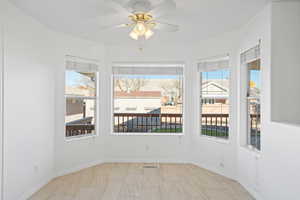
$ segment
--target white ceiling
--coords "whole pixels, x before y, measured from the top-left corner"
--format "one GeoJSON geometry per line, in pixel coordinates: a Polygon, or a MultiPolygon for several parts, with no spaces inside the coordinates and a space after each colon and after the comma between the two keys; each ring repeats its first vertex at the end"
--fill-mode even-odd
{"type": "MultiPolygon", "coordinates": [[[[101,26],[115,25],[115,24],[127,22],[127,19],[119,16],[117,12],[110,7],[104,2],[107,0],[9,0],[28,14],[32,16],[45,25],[56,31],[68,33],[76,36],[103,43],[110,44],[135,43],[128,35],[129,30],[125,29],[113,29],[101,30],[101,26]]],[[[239,28],[258,12],[269,0],[175,0],[177,4],[177,10],[161,18],[160,21],[176,24],[180,25],[180,29],[177,33],[157,32],[151,40],[152,42],[177,43],[188,43],[214,36],[239,28]]]]}

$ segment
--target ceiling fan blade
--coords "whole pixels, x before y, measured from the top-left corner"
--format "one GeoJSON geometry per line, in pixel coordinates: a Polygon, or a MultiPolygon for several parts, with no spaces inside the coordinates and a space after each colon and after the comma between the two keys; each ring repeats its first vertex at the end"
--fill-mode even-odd
{"type": "Polygon", "coordinates": [[[153,29],[164,31],[169,32],[175,32],[179,30],[179,26],[177,25],[171,24],[160,22],[154,22],[153,29]]]}
{"type": "Polygon", "coordinates": [[[176,8],[176,3],[172,0],[165,0],[160,4],[158,5],[154,8],[148,12],[150,14],[156,18],[162,16],[167,13],[175,10],[176,8]]]}
{"type": "Polygon", "coordinates": [[[113,9],[118,12],[118,15],[126,16],[127,17],[133,14],[123,6],[125,5],[121,2],[125,2],[126,4],[126,1],[116,0],[107,0],[106,2],[108,6],[112,8],[113,9]]]}
{"type": "Polygon", "coordinates": [[[111,25],[109,26],[104,26],[100,27],[100,30],[103,31],[112,29],[117,28],[126,28],[134,26],[133,22],[132,24],[128,23],[124,23],[126,24],[111,25]]]}

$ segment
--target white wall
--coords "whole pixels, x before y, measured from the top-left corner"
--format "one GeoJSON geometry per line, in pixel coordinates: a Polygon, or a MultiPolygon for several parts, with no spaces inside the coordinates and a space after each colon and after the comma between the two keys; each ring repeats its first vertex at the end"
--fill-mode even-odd
{"type": "MultiPolygon", "coordinates": [[[[194,162],[224,174],[234,178],[235,148],[235,126],[232,122],[232,136],[227,144],[213,141],[200,137],[196,126],[198,113],[193,112],[198,105],[194,98],[198,91],[195,86],[195,81],[197,81],[196,70],[197,59],[228,53],[233,55],[230,59],[235,60],[234,54],[236,33],[228,33],[221,37],[200,42],[191,47],[179,45],[157,47],[149,45],[141,53],[136,46],[110,46],[105,52],[103,46],[86,41],[50,31],[6,2],[5,6],[7,21],[5,28],[5,83],[5,168],[5,199],[16,199],[25,197],[51,178],[54,171],[54,176],[63,174],[90,165],[102,162],[117,161],[156,162],[194,162]],[[137,62],[142,61],[182,61],[186,63],[185,78],[185,136],[111,136],[111,124],[106,120],[111,118],[111,61],[137,62]],[[66,142],[64,135],[64,63],[65,55],[71,55],[100,60],[99,114],[99,136],[66,142]],[[222,170],[218,168],[220,161],[226,166],[222,170]]],[[[232,98],[232,105],[236,104],[232,98]]]]}
{"type": "MultiPolygon", "coordinates": [[[[56,125],[55,144],[55,175],[60,175],[85,167],[102,162],[101,137],[91,137],[78,140],[66,141],[65,136],[65,125],[64,121],[65,105],[65,100],[64,96],[65,90],[65,68],[64,63],[65,59],[64,55],[71,55],[91,59],[99,60],[100,68],[100,80],[102,79],[104,64],[103,60],[104,54],[104,47],[100,45],[97,45],[92,42],[88,42],[65,35],[66,36],[59,36],[56,42],[57,44],[55,51],[57,58],[56,63],[57,67],[56,72],[56,93],[55,91],[56,96],[55,121],[56,125]]],[[[100,106],[101,104],[101,99],[104,98],[100,89],[100,106]]],[[[98,131],[100,135],[103,131],[101,125],[98,131]]],[[[100,87],[104,87],[101,80],[100,87]]]]}
{"type": "Polygon", "coordinates": [[[0,199],[2,200],[2,177],[3,169],[2,171],[3,159],[3,41],[4,37],[3,30],[3,6],[4,8],[2,1],[0,1],[0,199]]]}
{"type": "Polygon", "coordinates": [[[197,52],[199,58],[205,58],[213,56],[222,55],[228,53],[230,58],[230,70],[231,74],[230,81],[230,120],[229,125],[230,129],[228,140],[218,139],[200,135],[200,118],[198,110],[200,110],[200,83],[200,73],[194,67],[192,73],[194,82],[192,87],[193,89],[192,103],[194,107],[192,127],[193,139],[192,137],[193,145],[191,151],[193,154],[193,162],[201,166],[228,177],[235,179],[236,177],[236,155],[237,132],[236,128],[237,126],[236,122],[237,116],[237,101],[236,97],[237,93],[236,78],[237,73],[236,56],[237,47],[239,35],[237,31],[232,33],[222,35],[222,37],[214,38],[201,42],[197,48],[202,50],[197,52]]]}
{"type": "Polygon", "coordinates": [[[226,33],[222,36],[196,42],[191,46],[176,45],[160,46],[152,46],[150,42],[141,53],[136,46],[110,46],[105,48],[92,42],[74,38],[70,36],[52,32],[4,1],[2,1],[6,19],[5,32],[5,78],[5,110],[4,117],[5,149],[4,200],[22,199],[52,178],[83,167],[103,162],[191,162],[224,175],[238,180],[259,199],[295,199],[299,193],[296,187],[298,183],[300,163],[298,158],[299,152],[300,128],[271,122],[270,102],[271,38],[271,9],[278,9],[279,2],[267,7],[239,32],[226,33]],[[138,62],[150,62],[179,61],[185,63],[184,136],[111,136],[111,116],[112,112],[111,85],[111,65],[113,61],[138,62]],[[71,55],[100,60],[99,114],[98,136],[78,140],[66,141],[64,135],[64,112],[65,108],[64,89],[64,67],[65,55],[71,55]],[[230,137],[228,141],[220,141],[200,136],[198,123],[199,119],[199,75],[197,71],[197,59],[230,53],[231,72],[231,104],[230,137]],[[238,59],[239,53],[257,44],[260,38],[262,42],[262,92],[262,150],[259,155],[242,146],[240,135],[245,134],[245,128],[241,120],[242,113],[240,97],[240,71],[238,59]]]}
{"type": "Polygon", "coordinates": [[[299,38],[300,32],[300,25],[299,21],[300,17],[300,2],[295,1],[283,4],[274,3],[272,9],[272,58],[271,56],[272,64],[272,79],[271,92],[272,98],[271,103],[272,109],[271,113],[272,120],[278,122],[284,122],[296,124],[300,127],[300,108],[299,104],[300,94],[300,81],[299,77],[300,71],[300,42],[299,38]]]}
{"type": "MultiPolygon", "coordinates": [[[[261,140],[261,151],[259,154],[252,151],[243,146],[243,142],[240,140],[238,162],[238,180],[254,195],[259,199],[270,200],[284,200],[286,199],[293,200],[299,199],[299,190],[297,187],[300,176],[299,172],[300,166],[300,162],[297,158],[300,151],[299,143],[300,139],[300,127],[271,122],[271,69],[275,63],[271,63],[271,52],[279,46],[271,46],[271,36],[275,33],[271,31],[271,23],[277,12],[272,12],[279,9],[281,14],[289,14],[288,4],[293,2],[275,2],[268,6],[247,25],[243,28],[240,52],[245,50],[257,44],[261,38],[261,55],[262,77],[262,94],[261,98],[262,102],[262,122],[261,129],[262,133],[261,140]]],[[[239,127],[239,135],[246,134],[244,125],[239,127]]],[[[245,113],[241,112],[241,116],[245,113]]],[[[238,124],[242,124],[240,120],[238,124]]],[[[294,39],[299,40],[299,38],[294,39]]]]}
{"type": "MultiPolygon", "coordinates": [[[[264,129],[262,140],[262,153],[261,166],[262,181],[261,185],[262,189],[262,193],[266,199],[279,199],[277,200],[285,199],[294,200],[299,199],[299,188],[297,187],[300,176],[299,170],[300,166],[299,153],[300,155],[300,127],[271,122],[271,109],[270,105],[272,100],[271,95],[271,77],[270,77],[273,66],[277,66],[281,62],[272,58],[271,68],[267,69],[264,75],[265,83],[265,109],[264,111],[265,115],[263,122],[264,129]],[[281,184],[273,184],[278,182],[281,184]]],[[[285,12],[285,17],[289,18],[292,17],[299,16],[300,8],[299,10],[300,2],[273,2],[271,13],[272,18],[271,27],[277,18],[278,14],[280,18],[285,12]]],[[[296,48],[296,45],[299,45],[299,35],[290,34],[286,37],[292,37],[295,41],[295,47],[287,47],[290,48],[295,48],[295,52],[291,55],[291,61],[286,64],[299,68],[299,62],[296,66],[293,62],[299,59],[299,52],[296,48]]],[[[283,81],[290,81],[295,84],[299,84],[299,79],[290,79],[290,77],[286,77],[283,81]]],[[[284,46],[278,46],[271,43],[271,52],[274,52],[276,48],[284,48],[284,46]]],[[[271,37],[272,39],[274,34],[278,35],[277,31],[281,33],[282,29],[272,29],[271,37]]],[[[289,23],[294,23],[295,19],[290,19],[289,23]]],[[[299,32],[296,26],[294,32],[299,32]]],[[[295,104],[298,109],[299,112],[299,104],[295,104]]],[[[272,53],[272,57],[277,55],[272,53]]]]}
{"type": "MultiPolygon", "coordinates": [[[[186,64],[184,73],[185,77],[184,126],[184,136],[110,136],[110,125],[104,124],[105,130],[103,141],[105,146],[105,152],[104,159],[110,161],[146,161],[153,162],[157,161],[168,162],[192,162],[221,173],[227,176],[234,178],[235,174],[236,150],[235,152],[236,132],[234,120],[236,116],[232,114],[231,135],[229,141],[221,142],[209,139],[205,137],[201,137],[198,125],[198,112],[194,112],[199,108],[199,101],[195,102],[199,94],[199,75],[197,72],[197,60],[204,58],[230,53],[233,72],[233,78],[236,73],[234,64],[236,59],[235,55],[236,49],[236,44],[234,41],[238,35],[233,32],[220,37],[216,37],[205,41],[196,41],[193,46],[172,45],[156,47],[158,46],[152,46],[149,42],[142,52],[138,50],[137,46],[126,47],[124,46],[112,46],[108,48],[108,52],[106,56],[108,69],[107,73],[109,74],[111,62],[167,62],[183,62],[186,64]],[[220,168],[220,162],[225,166],[220,168]]],[[[104,91],[104,96],[107,96],[104,111],[110,115],[111,111],[110,87],[106,87],[104,91]]],[[[232,91],[234,95],[236,91],[235,84],[232,84],[232,91]]],[[[110,83],[110,76],[105,76],[106,83],[110,83]]],[[[237,103],[232,97],[232,106],[237,103]]],[[[231,111],[234,112],[233,106],[231,111]]]]}
{"type": "MultiPolygon", "coordinates": [[[[261,49],[262,83],[261,108],[262,126],[261,124],[262,138],[261,150],[263,153],[264,149],[265,125],[266,115],[268,104],[266,98],[266,93],[268,89],[267,83],[270,79],[268,72],[270,65],[270,17],[270,6],[267,6],[245,26],[241,29],[241,38],[240,47],[238,53],[239,54],[250,48],[256,46],[261,39],[261,49]]],[[[259,199],[261,198],[261,185],[262,174],[260,166],[261,162],[261,155],[251,150],[246,147],[246,132],[247,128],[246,123],[246,102],[243,94],[245,94],[242,85],[244,82],[243,74],[245,69],[242,69],[239,65],[238,70],[239,77],[237,83],[240,89],[239,92],[239,106],[238,129],[239,133],[238,144],[238,180],[243,185],[255,196],[259,199]]]]}
{"type": "MultiPolygon", "coordinates": [[[[53,178],[55,167],[55,155],[60,153],[64,155],[65,151],[57,152],[57,145],[55,139],[60,136],[55,135],[56,128],[55,112],[56,102],[56,78],[57,72],[64,68],[65,54],[81,55],[89,57],[89,49],[96,49],[94,43],[78,39],[62,34],[55,33],[26,15],[6,1],[1,1],[1,7],[4,11],[5,22],[4,31],[5,38],[4,43],[4,58],[5,62],[4,81],[4,136],[4,199],[8,200],[25,199],[33,192],[53,178]]],[[[68,162],[72,162],[71,157],[68,162]]]]}
{"type": "MultiPolygon", "coordinates": [[[[104,130],[102,137],[104,153],[104,160],[107,161],[154,162],[189,162],[191,157],[187,154],[189,143],[189,126],[186,122],[184,125],[185,136],[112,136],[111,124],[106,121],[100,124],[104,130]]],[[[102,78],[106,84],[102,89],[103,94],[106,98],[103,101],[102,111],[108,115],[106,116],[111,116],[112,107],[111,92],[111,62],[163,62],[167,61],[174,62],[180,62],[182,61],[186,63],[186,68],[191,67],[190,59],[186,58],[191,55],[184,53],[184,47],[180,46],[171,46],[167,47],[163,46],[158,49],[154,46],[150,46],[149,42],[142,52],[135,45],[129,46],[112,46],[108,47],[106,57],[106,76],[102,78]]],[[[189,104],[185,103],[184,106],[185,113],[184,118],[184,122],[190,121],[190,116],[186,114],[190,111],[189,104]]],[[[185,90],[186,96],[189,94],[189,80],[186,78],[185,90]]],[[[185,76],[189,73],[185,71],[185,76]]],[[[188,101],[190,100],[186,99],[184,100],[188,101]]]]}
{"type": "Polygon", "coordinates": [[[5,62],[4,79],[4,148],[4,199],[13,200],[20,198],[25,193],[42,183],[46,183],[52,176],[53,164],[54,111],[54,72],[52,68],[51,52],[52,44],[49,40],[50,32],[30,18],[25,16],[12,6],[4,1],[5,22],[4,31],[5,38],[4,43],[4,58],[5,62]]]}
{"type": "MultiPolygon", "coordinates": [[[[94,164],[104,162],[192,162],[214,170],[230,177],[235,177],[235,173],[236,151],[234,150],[236,141],[236,126],[234,122],[235,114],[232,115],[231,134],[230,140],[224,143],[216,142],[200,136],[197,125],[197,115],[200,114],[195,112],[199,102],[195,102],[195,97],[199,95],[198,90],[195,86],[197,79],[197,59],[228,53],[232,54],[231,61],[234,64],[236,48],[235,38],[238,36],[234,31],[221,37],[211,38],[210,40],[198,42],[193,46],[188,47],[180,45],[162,46],[159,48],[148,43],[142,52],[139,50],[137,45],[127,46],[108,46],[105,55],[105,62],[101,66],[99,90],[100,95],[99,108],[99,125],[98,136],[94,137],[71,141],[65,141],[64,136],[64,125],[63,114],[64,109],[63,86],[64,82],[63,71],[61,67],[57,74],[57,81],[58,85],[57,92],[57,112],[56,161],[56,173],[59,175],[94,164]],[[185,62],[185,74],[184,130],[185,136],[119,136],[111,135],[111,121],[107,121],[112,117],[111,79],[111,63],[115,62],[185,62]],[[220,168],[220,161],[225,166],[220,168]]],[[[232,83],[232,92],[235,93],[236,89],[234,83],[232,83]]],[[[235,65],[232,64],[233,72],[232,76],[235,77],[235,65]]],[[[232,105],[236,104],[234,98],[232,98],[232,105]]],[[[84,52],[78,52],[82,57],[84,52]]],[[[234,114],[234,105],[231,110],[234,114]]]]}

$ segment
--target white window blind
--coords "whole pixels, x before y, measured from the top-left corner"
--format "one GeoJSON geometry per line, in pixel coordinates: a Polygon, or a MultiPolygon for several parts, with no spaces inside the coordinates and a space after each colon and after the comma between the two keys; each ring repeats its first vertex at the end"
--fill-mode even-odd
{"type": "Polygon", "coordinates": [[[80,57],[67,55],[66,58],[66,65],[65,63],[66,70],[80,71],[89,72],[97,72],[99,69],[99,62],[96,60],[92,59],[82,58],[80,57]]]}
{"type": "Polygon", "coordinates": [[[260,45],[256,45],[255,47],[249,49],[241,54],[241,64],[249,63],[260,58],[260,45]]]}
{"type": "Polygon", "coordinates": [[[218,57],[210,59],[204,59],[198,63],[198,71],[201,72],[217,70],[225,69],[229,68],[229,56],[221,56],[219,57],[218,57]]]}
{"type": "Polygon", "coordinates": [[[90,63],[77,61],[67,60],[66,63],[66,69],[69,70],[79,71],[90,72],[97,72],[98,70],[98,65],[94,63],[90,63]]]}
{"type": "Polygon", "coordinates": [[[177,64],[151,64],[130,64],[120,65],[117,64],[113,65],[113,74],[116,75],[183,75],[183,65],[177,64]]]}

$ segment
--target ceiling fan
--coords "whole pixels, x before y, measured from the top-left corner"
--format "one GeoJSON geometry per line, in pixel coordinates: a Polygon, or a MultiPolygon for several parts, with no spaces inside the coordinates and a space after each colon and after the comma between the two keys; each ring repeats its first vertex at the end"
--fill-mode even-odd
{"type": "Polygon", "coordinates": [[[179,26],[174,24],[164,23],[156,20],[161,16],[176,9],[176,3],[172,0],[108,0],[113,9],[117,10],[120,15],[125,17],[130,21],[127,23],[125,23],[114,26],[108,28],[128,28],[132,31],[128,34],[133,40],[145,39],[147,40],[153,36],[155,30],[160,30],[170,32],[175,32],[179,30],[179,26]]]}

